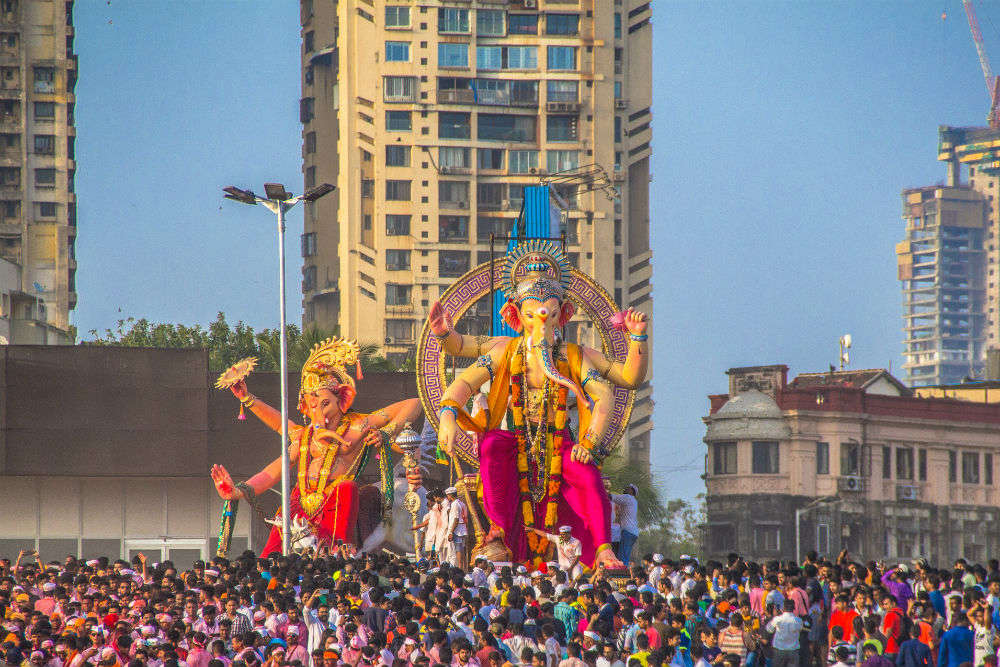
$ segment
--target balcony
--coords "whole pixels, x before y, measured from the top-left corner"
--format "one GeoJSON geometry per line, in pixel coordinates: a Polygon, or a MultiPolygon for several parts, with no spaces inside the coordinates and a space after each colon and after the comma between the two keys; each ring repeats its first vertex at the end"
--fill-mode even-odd
{"type": "Polygon", "coordinates": [[[414,307],[412,303],[408,303],[404,304],[386,304],[385,309],[386,314],[409,314],[414,312],[414,307]]]}
{"type": "Polygon", "coordinates": [[[448,89],[446,90],[437,90],[438,103],[447,104],[475,104],[475,95],[471,89],[448,89]]]}
{"type": "Polygon", "coordinates": [[[464,210],[468,210],[469,206],[469,200],[463,200],[455,201],[449,200],[442,200],[438,202],[441,209],[464,210]]]}

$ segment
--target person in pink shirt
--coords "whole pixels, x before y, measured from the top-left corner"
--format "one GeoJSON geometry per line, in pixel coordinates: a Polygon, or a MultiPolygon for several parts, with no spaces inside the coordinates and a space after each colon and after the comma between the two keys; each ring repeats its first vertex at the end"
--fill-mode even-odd
{"type": "Polygon", "coordinates": [[[207,638],[203,632],[196,632],[193,637],[186,661],[188,667],[208,667],[208,663],[212,659],[212,655],[205,649],[207,638]]]}
{"type": "Polygon", "coordinates": [[[285,631],[286,639],[288,646],[286,653],[286,661],[290,663],[296,660],[300,660],[302,665],[308,665],[310,658],[308,651],[305,645],[300,643],[300,631],[297,625],[289,625],[285,631]]]}

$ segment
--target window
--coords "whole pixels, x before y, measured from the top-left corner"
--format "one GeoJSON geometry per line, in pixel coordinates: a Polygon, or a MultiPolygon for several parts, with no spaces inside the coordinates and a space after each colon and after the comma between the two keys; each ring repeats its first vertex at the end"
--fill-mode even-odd
{"type": "Polygon", "coordinates": [[[456,277],[460,276],[468,271],[470,267],[470,253],[466,251],[439,251],[439,275],[443,277],[456,277]]]}
{"type": "Polygon", "coordinates": [[[364,179],[364,177],[361,181],[361,195],[363,199],[368,199],[374,198],[374,179],[364,179]]]}
{"type": "Polygon", "coordinates": [[[904,480],[914,480],[914,449],[907,447],[896,447],[896,478],[904,480]]]}
{"type": "Polygon", "coordinates": [[[537,134],[537,116],[522,116],[507,114],[484,114],[480,113],[478,117],[477,138],[481,140],[504,141],[535,142],[537,134]]]}
{"type": "Polygon", "coordinates": [[[622,81],[615,81],[614,86],[614,99],[618,100],[622,98],[622,81]]]}
{"type": "Polygon", "coordinates": [[[713,474],[717,475],[737,473],[737,444],[734,442],[719,442],[713,444],[713,474]]]}
{"type": "Polygon", "coordinates": [[[840,443],[841,475],[852,475],[856,476],[861,474],[861,468],[860,445],[857,443],[848,443],[840,443]]]}
{"type": "Polygon", "coordinates": [[[386,28],[408,28],[410,25],[410,8],[406,6],[385,6],[385,19],[384,24],[386,28]]]}
{"type": "Polygon", "coordinates": [[[579,18],[579,14],[546,14],[546,34],[553,35],[578,35],[579,18]]]}
{"type": "Polygon", "coordinates": [[[386,249],[386,270],[390,271],[409,270],[410,266],[410,250],[386,249]]]}
{"type": "Polygon", "coordinates": [[[506,55],[504,69],[537,69],[538,65],[537,54],[537,48],[533,46],[512,46],[503,48],[506,55]]]}
{"type": "Polygon", "coordinates": [[[980,458],[978,452],[962,452],[962,483],[967,484],[979,484],[980,480],[980,458]]]}
{"type": "Polygon", "coordinates": [[[386,319],[386,338],[392,343],[397,343],[401,341],[411,341],[413,338],[413,320],[391,319],[386,319]]]}
{"type": "Polygon", "coordinates": [[[538,166],[538,150],[511,150],[508,154],[508,171],[513,174],[526,174],[531,173],[531,170],[537,170],[538,166]]]}
{"type": "Polygon", "coordinates": [[[504,149],[484,149],[480,148],[478,151],[478,169],[483,170],[502,170],[504,162],[504,149]]]}
{"type": "Polygon", "coordinates": [[[53,202],[39,202],[39,217],[49,218],[57,216],[57,204],[53,202]]]}
{"type": "Polygon", "coordinates": [[[401,41],[385,41],[385,58],[386,62],[408,62],[410,59],[409,50],[410,52],[410,43],[401,41]]]}
{"type": "Polygon", "coordinates": [[[412,126],[411,119],[411,111],[395,111],[391,110],[386,112],[386,131],[410,131],[412,126]]]}
{"type": "Polygon", "coordinates": [[[438,117],[439,133],[439,138],[458,139],[469,139],[471,135],[470,113],[450,112],[439,112],[438,117]]]}
{"type": "Polygon", "coordinates": [[[386,145],[386,166],[399,167],[410,167],[410,147],[399,145],[386,145]]]}
{"type": "Polygon", "coordinates": [[[816,471],[817,475],[825,475],[829,474],[829,443],[825,442],[816,442],[816,471]]]}
{"type": "Polygon", "coordinates": [[[54,187],[56,182],[56,170],[52,168],[42,168],[38,169],[35,169],[35,187],[54,187]]]}
{"type": "Polygon", "coordinates": [[[579,152],[567,150],[551,150],[547,152],[547,170],[552,173],[576,169],[579,165],[579,152]]]}
{"type": "Polygon", "coordinates": [[[51,67],[34,67],[34,91],[37,93],[50,93],[54,92],[55,69],[51,67]]]}
{"type": "Polygon", "coordinates": [[[305,136],[305,153],[316,153],[316,132],[308,132],[305,136]]]}
{"type": "Polygon", "coordinates": [[[479,70],[501,70],[503,67],[503,47],[497,46],[478,46],[476,50],[476,65],[479,70]]]}
{"type": "Polygon", "coordinates": [[[438,33],[470,33],[469,20],[469,10],[457,8],[439,8],[438,13],[438,33]]]}
{"type": "Polygon", "coordinates": [[[409,201],[411,197],[411,180],[386,180],[386,194],[385,199],[392,201],[409,201]]]}
{"type": "MultiPolygon", "coordinates": [[[[620,116],[616,116],[614,120],[614,142],[617,143],[621,142],[622,138],[622,120],[620,116]]],[[[618,164],[617,160],[615,164],[618,164]]]]}
{"type": "Polygon", "coordinates": [[[538,14],[509,14],[507,18],[508,34],[537,34],[538,30],[538,14]]]}
{"type": "Polygon", "coordinates": [[[830,533],[829,528],[829,524],[825,523],[818,523],[816,527],[817,531],[816,548],[819,553],[824,554],[829,553],[829,539],[830,533]]]}
{"type": "Polygon", "coordinates": [[[316,254],[316,233],[306,233],[301,236],[301,251],[302,257],[310,257],[316,254]]]}
{"type": "Polygon", "coordinates": [[[21,170],[17,167],[0,167],[0,185],[8,187],[20,185],[20,178],[21,170]]]}
{"type": "Polygon", "coordinates": [[[549,46],[548,51],[547,66],[549,70],[576,70],[576,48],[568,46],[549,46]]]}
{"type": "Polygon", "coordinates": [[[478,9],[476,13],[477,33],[480,36],[505,36],[504,17],[504,11],[500,10],[478,9]]]}
{"type": "Polygon", "coordinates": [[[302,291],[311,291],[316,289],[317,281],[317,266],[305,266],[302,270],[303,275],[302,286],[302,291]]]}
{"type": "Polygon", "coordinates": [[[954,483],[957,481],[957,454],[953,451],[949,451],[949,482],[954,483]]]}
{"type": "Polygon", "coordinates": [[[443,215],[439,217],[439,242],[454,242],[459,241],[464,242],[468,241],[469,233],[469,216],[443,215]]]}
{"type": "Polygon", "coordinates": [[[386,76],[384,79],[384,100],[387,102],[410,102],[415,101],[416,82],[415,77],[405,76],[386,76]]]}
{"type": "Polygon", "coordinates": [[[439,67],[446,67],[467,68],[469,65],[469,49],[468,44],[462,43],[439,43],[438,48],[438,61],[439,67]]]}
{"type": "Polygon", "coordinates": [[[304,43],[303,48],[306,53],[311,53],[314,49],[314,31],[310,31],[304,34],[304,43]]]}
{"type": "Polygon", "coordinates": [[[547,82],[547,102],[579,102],[579,81],[569,81],[551,80],[547,82]]]}
{"type": "Polygon", "coordinates": [[[34,135],[34,152],[37,154],[50,155],[54,155],[55,151],[55,135],[34,135]]]}
{"type": "Polygon", "coordinates": [[[409,305],[411,300],[412,286],[410,285],[386,283],[386,305],[409,305]]]}
{"type": "Polygon", "coordinates": [[[723,553],[730,551],[736,543],[737,537],[735,526],[732,524],[710,524],[708,528],[708,534],[709,548],[710,552],[723,553]]]}
{"type": "Polygon", "coordinates": [[[504,188],[502,183],[479,183],[477,187],[477,208],[480,210],[499,210],[502,208],[503,192],[504,188]]]}
{"type": "Polygon", "coordinates": [[[439,181],[439,206],[443,208],[468,208],[469,194],[469,183],[466,181],[439,181]]]}
{"type": "MultiPolygon", "coordinates": [[[[488,218],[480,217],[477,221],[477,240],[480,242],[489,242],[491,234],[500,237],[510,236],[512,231],[512,219],[508,218],[488,218]]],[[[489,252],[487,251],[477,258],[478,263],[482,263],[489,260],[489,252]]],[[[495,255],[495,259],[499,260],[502,255],[495,255]]]]}
{"type": "Polygon", "coordinates": [[[758,524],[753,527],[754,543],[754,549],[759,552],[774,552],[780,550],[780,525],[764,525],[758,524]]]}
{"type": "Polygon", "coordinates": [[[771,441],[757,441],[752,443],[752,472],[755,474],[778,474],[779,470],[779,443],[771,441]]]}
{"type": "Polygon", "coordinates": [[[410,231],[410,224],[411,216],[398,214],[386,214],[386,236],[402,236],[409,235],[410,231]]]}
{"type": "Polygon", "coordinates": [[[54,120],[55,116],[55,103],[51,102],[34,102],[34,120],[54,120]]]}
{"type": "Polygon", "coordinates": [[[439,147],[439,166],[443,169],[471,169],[470,149],[461,147],[439,147]]]}
{"type": "Polygon", "coordinates": [[[548,115],[546,122],[546,139],[550,142],[557,142],[576,141],[578,138],[578,117],[574,115],[548,115]]]}
{"type": "Polygon", "coordinates": [[[891,447],[887,446],[882,446],[882,479],[891,479],[892,465],[891,454],[892,452],[891,447]]]}
{"type": "Polygon", "coordinates": [[[988,485],[993,485],[993,455],[988,453],[984,455],[984,483],[988,485]]]}
{"type": "Polygon", "coordinates": [[[927,481],[927,453],[925,449],[920,449],[918,453],[918,479],[921,481],[927,481]]]}
{"type": "Polygon", "coordinates": [[[614,13],[614,39],[621,39],[622,33],[622,17],[621,13],[614,13]]]}

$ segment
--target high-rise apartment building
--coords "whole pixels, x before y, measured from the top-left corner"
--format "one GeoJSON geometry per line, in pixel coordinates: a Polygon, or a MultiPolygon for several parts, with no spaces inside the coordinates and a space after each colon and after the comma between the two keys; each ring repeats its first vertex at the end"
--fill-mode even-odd
{"type": "Polygon", "coordinates": [[[0,0],[0,257],[20,267],[19,284],[13,288],[20,298],[3,301],[0,317],[17,322],[13,343],[70,342],[69,313],[76,305],[75,270],[76,201],[74,191],[75,159],[74,92],[77,76],[77,59],[74,53],[73,2],[60,0],[0,0]]]}
{"type": "MultiPolygon", "coordinates": [[[[536,185],[551,174],[598,166],[605,169],[619,194],[618,198],[571,184],[552,184],[565,205],[563,227],[572,263],[606,287],[620,306],[652,311],[648,189],[651,130],[651,4],[635,0],[453,0],[447,1],[301,0],[303,88],[301,103],[305,188],[328,181],[338,186],[336,192],[306,207],[302,242],[304,322],[339,329],[343,335],[379,344],[394,361],[412,357],[419,331],[432,303],[455,279],[490,256],[490,234],[508,235],[523,203],[525,186],[536,185]]],[[[651,406],[649,384],[640,389],[627,438],[629,455],[635,460],[648,461],[651,406]]],[[[484,299],[457,323],[460,331],[489,333],[490,304],[484,299]]],[[[582,319],[569,327],[568,338],[594,344],[595,331],[582,319]]]]}
{"type": "Polygon", "coordinates": [[[906,223],[906,238],[897,245],[898,277],[902,284],[904,301],[904,349],[906,380],[911,386],[950,384],[981,375],[985,359],[986,315],[984,238],[986,234],[985,200],[982,194],[967,186],[933,186],[904,190],[903,217],[906,223]]]}

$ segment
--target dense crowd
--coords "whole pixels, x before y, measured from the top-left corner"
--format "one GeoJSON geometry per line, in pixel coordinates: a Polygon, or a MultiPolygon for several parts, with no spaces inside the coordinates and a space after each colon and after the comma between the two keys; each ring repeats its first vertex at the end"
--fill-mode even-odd
{"type": "Polygon", "coordinates": [[[997,667],[994,627],[1000,622],[1000,566],[995,559],[985,567],[958,561],[949,569],[935,569],[922,560],[893,565],[853,562],[845,552],[832,562],[810,554],[802,564],[746,561],[733,553],[724,562],[646,555],[624,572],[579,571],[573,576],[553,561],[533,570],[517,565],[496,566],[479,558],[466,570],[428,560],[411,561],[389,553],[357,554],[342,544],[332,552],[261,559],[249,551],[232,560],[218,558],[181,573],[171,563],[67,559],[43,565],[34,553],[0,561],[0,608],[4,616],[3,660],[24,667],[341,667],[647,667],[665,665],[673,667],[997,667]]]}

